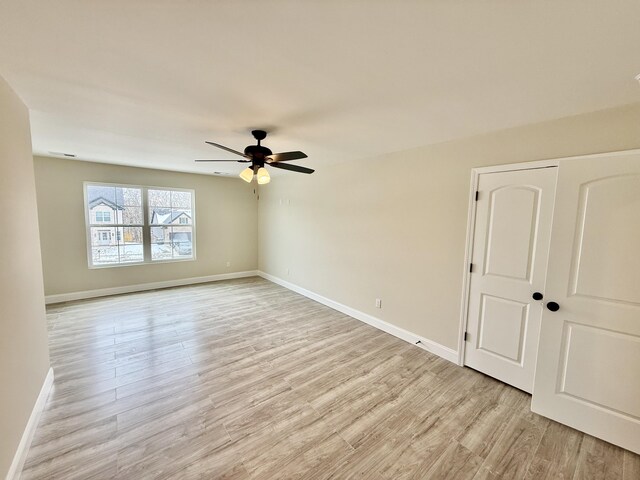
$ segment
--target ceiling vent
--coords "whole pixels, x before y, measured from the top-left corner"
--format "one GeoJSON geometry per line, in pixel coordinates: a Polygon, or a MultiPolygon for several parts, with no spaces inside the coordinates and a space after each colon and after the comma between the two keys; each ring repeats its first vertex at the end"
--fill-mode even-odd
{"type": "Polygon", "coordinates": [[[74,154],[67,153],[61,152],[49,151],[49,154],[56,156],[66,157],[70,158],[74,158],[77,156],[74,154]]]}

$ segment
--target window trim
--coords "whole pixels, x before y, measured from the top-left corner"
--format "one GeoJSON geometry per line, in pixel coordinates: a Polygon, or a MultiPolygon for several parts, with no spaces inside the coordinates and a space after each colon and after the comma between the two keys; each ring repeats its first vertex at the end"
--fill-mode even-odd
{"type": "MultiPolygon", "coordinates": [[[[183,262],[197,261],[196,254],[197,250],[196,243],[196,200],[195,189],[162,186],[140,185],[121,183],[113,183],[94,181],[83,181],[83,197],[85,220],[86,241],[87,255],[87,264],[89,269],[97,269],[123,267],[183,262]],[[143,260],[138,262],[132,262],[97,265],[93,264],[91,237],[91,230],[92,226],[91,221],[87,195],[87,187],[93,185],[111,187],[135,188],[141,190],[142,204],[143,224],[130,226],[142,228],[143,260]],[[149,217],[148,193],[148,189],[155,190],[191,192],[191,213],[192,243],[192,256],[189,258],[176,258],[161,260],[151,260],[151,225],[149,217]]],[[[104,226],[108,225],[117,228],[123,224],[102,224],[99,226],[104,226]]]]}

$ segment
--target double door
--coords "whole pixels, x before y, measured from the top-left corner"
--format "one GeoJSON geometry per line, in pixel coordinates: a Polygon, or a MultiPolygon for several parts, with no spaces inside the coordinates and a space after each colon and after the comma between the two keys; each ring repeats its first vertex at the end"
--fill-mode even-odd
{"type": "Polygon", "coordinates": [[[640,454],[640,152],[633,151],[561,160],[556,168],[549,168],[480,174],[472,257],[475,271],[471,274],[465,349],[465,364],[531,393],[533,411],[640,454]]]}

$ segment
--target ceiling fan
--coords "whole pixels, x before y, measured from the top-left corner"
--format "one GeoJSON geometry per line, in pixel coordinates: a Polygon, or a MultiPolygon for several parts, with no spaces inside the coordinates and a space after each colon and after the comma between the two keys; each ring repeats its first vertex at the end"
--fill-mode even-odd
{"type": "Polygon", "coordinates": [[[311,174],[315,171],[309,168],[279,162],[283,162],[307,158],[306,154],[300,151],[285,152],[273,154],[270,149],[261,145],[261,141],[266,138],[268,132],[261,130],[253,130],[251,133],[257,141],[257,145],[250,145],[245,148],[244,153],[235,150],[213,142],[207,141],[204,143],[214,146],[243,157],[243,160],[221,160],[197,159],[196,162],[229,162],[236,161],[239,163],[251,163],[251,165],[242,171],[239,175],[245,182],[250,183],[256,174],[258,184],[266,184],[270,182],[270,176],[264,164],[273,167],[307,174],[311,174]]]}

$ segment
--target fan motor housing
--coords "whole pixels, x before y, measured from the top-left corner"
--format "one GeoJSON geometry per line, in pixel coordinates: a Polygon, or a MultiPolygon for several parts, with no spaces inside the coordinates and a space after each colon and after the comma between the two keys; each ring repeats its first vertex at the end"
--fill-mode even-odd
{"type": "Polygon", "coordinates": [[[253,158],[263,159],[268,156],[272,155],[272,151],[268,148],[260,145],[251,145],[246,147],[244,151],[245,155],[251,156],[253,158]]]}

